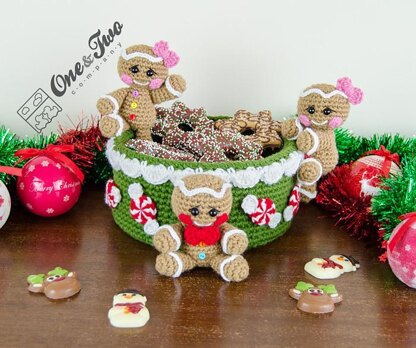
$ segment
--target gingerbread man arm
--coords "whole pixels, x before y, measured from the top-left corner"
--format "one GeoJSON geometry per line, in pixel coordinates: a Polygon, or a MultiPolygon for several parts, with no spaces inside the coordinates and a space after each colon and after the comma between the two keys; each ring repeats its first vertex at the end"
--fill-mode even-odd
{"type": "Polygon", "coordinates": [[[166,80],[164,84],[159,89],[150,90],[151,99],[154,104],[159,104],[166,101],[180,97],[186,88],[186,81],[179,75],[169,75],[166,80]]]}
{"type": "Polygon", "coordinates": [[[296,140],[296,144],[299,150],[308,155],[311,155],[317,151],[319,144],[319,139],[317,134],[310,128],[305,128],[299,135],[296,140]]]}
{"type": "Polygon", "coordinates": [[[248,240],[247,236],[245,232],[236,228],[232,224],[224,223],[220,228],[222,234],[221,245],[222,249],[225,254],[234,255],[240,255],[247,249],[248,245],[248,240]]]}
{"type": "Polygon", "coordinates": [[[289,140],[296,140],[301,132],[302,132],[303,128],[298,118],[294,118],[296,119],[291,119],[283,121],[281,125],[281,133],[283,137],[289,140]]]}
{"type": "Polygon", "coordinates": [[[118,114],[119,109],[127,95],[130,88],[121,88],[106,95],[101,97],[97,102],[97,108],[101,115],[118,114]]]}
{"type": "Polygon", "coordinates": [[[159,228],[154,236],[153,240],[153,244],[156,250],[162,253],[167,253],[179,250],[182,244],[183,236],[183,226],[179,224],[172,225],[164,225],[159,228]]]}

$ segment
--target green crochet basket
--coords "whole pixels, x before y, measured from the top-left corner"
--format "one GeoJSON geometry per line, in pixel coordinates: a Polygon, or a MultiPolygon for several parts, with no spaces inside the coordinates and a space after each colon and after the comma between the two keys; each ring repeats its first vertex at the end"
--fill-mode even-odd
{"type": "Polygon", "coordinates": [[[132,131],[126,131],[118,137],[108,140],[106,154],[113,171],[113,183],[120,191],[120,200],[112,211],[114,219],[121,229],[135,239],[148,244],[152,246],[152,235],[146,233],[143,225],[134,220],[130,212],[130,205],[129,188],[131,184],[140,183],[144,195],[150,197],[156,205],[157,209],[156,221],[161,225],[177,223],[177,219],[171,209],[171,195],[174,187],[172,181],[189,174],[206,172],[218,175],[232,184],[233,206],[229,221],[233,225],[246,232],[249,240],[249,248],[254,248],[269,243],[285,233],[291,225],[283,217],[276,227],[272,228],[267,225],[258,225],[253,223],[251,219],[243,210],[241,206],[244,198],[248,195],[253,195],[259,198],[268,198],[273,200],[277,212],[282,214],[287,205],[296,180],[295,176],[300,163],[301,157],[293,141],[285,141],[281,151],[263,159],[254,161],[238,161],[214,163],[190,162],[171,160],[156,158],[139,153],[126,147],[126,142],[133,137],[132,131]]]}

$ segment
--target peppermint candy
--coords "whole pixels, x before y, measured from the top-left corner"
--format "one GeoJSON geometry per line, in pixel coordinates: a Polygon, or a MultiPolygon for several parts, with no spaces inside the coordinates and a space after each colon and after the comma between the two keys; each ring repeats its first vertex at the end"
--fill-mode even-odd
{"type": "Polygon", "coordinates": [[[247,195],[244,199],[241,206],[245,213],[248,214],[254,224],[261,225],[259,226],[267,225],[271,228],[276,228],[281,220],[281,214],[277,212],[274,202],[269,198],[258,198],[253,195],[247,195]]]}
{"type": "Polygon", "coordinates": [[[105,203],[112,209],[114,209],[118,204],[121,200],[121,195],[120,191],[114,182],[115,181],[111,179],[107,181],[105,191],[105,203]]]}
{"type": "Polygon", "coordinates": [[[284,221],[291,221],[293,218],[297,213],[299,209],[300,203],[300,187],[299,185],[295,185],[291,193],[289,200],[288,206],[284,209],[283,214],[284,221]]]}
{"type": "Polygon", "coordinates": [[[138,183],[134,183],[129,186],[128,191],[130,198],[130,213],[132,218],[137,222],[143,225],[144,232],[149,235],[154,235],[159,227],[159,224],[156,219],[157,214],[157,210],[156,205],[151,198],[143,194],[143,190],[142,186],[138,183]]]}

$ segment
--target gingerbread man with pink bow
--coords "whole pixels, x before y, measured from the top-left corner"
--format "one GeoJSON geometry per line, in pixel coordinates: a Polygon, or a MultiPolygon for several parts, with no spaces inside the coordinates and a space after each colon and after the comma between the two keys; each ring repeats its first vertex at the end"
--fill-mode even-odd
{"type": "Polygon", "coordinates": [[[284,121],[282,125],[282,136],[290,140],[295,140],[299,150],[304,153],[304,158],[298,171],[298,184],[300,185],[301,201],[307,202],[316,197],[316,188],[318,180],[335,168],[338,162],[338,153],[336,145],[334,129],[339,127],[344,123],[348,116],[351,104],[355,105],[361,103],[363,96],[362,90],[353,86],[349,78],[345,77],[338,79],[336,86],[328,84],[316,84],[309,87],[302,91],[298,103],[298,118],[284,121]]]}
{"type": "Polygon", "coordinates": [[[169,49],[166,41],[159,41],[153,47],[145,45],[135,45],[123,50],[118,62],[118,72],[121,79],[128,87],[119,89],[108,94],[99,99],[97,103],[97,109],[103,116],[98,124],[103,135],[107,137],[119,136],[124,131],[130,128],[135,132],[137,138],[151,140],[151,129],[156,119],[155,105],[181,96],[186,88],[186,81],[179,75],[168,75],[168,69],[174,67],[179,61],[178,55],[169,49]]]}

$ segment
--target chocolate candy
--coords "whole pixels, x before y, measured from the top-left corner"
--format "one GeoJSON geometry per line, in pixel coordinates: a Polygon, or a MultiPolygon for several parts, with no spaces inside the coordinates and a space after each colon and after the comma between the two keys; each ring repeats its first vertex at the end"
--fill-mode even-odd
{"type": "Polygon", "coordinates": [[[45,274],[30,275],[26,278],[29,285],[28,290],[35,293],[44,293],[47,298],[55,300],[64,299],[75,295],[82,289],[77,278],[77,274],[69,271],[60,267],[57,267],[45,274]]]}

